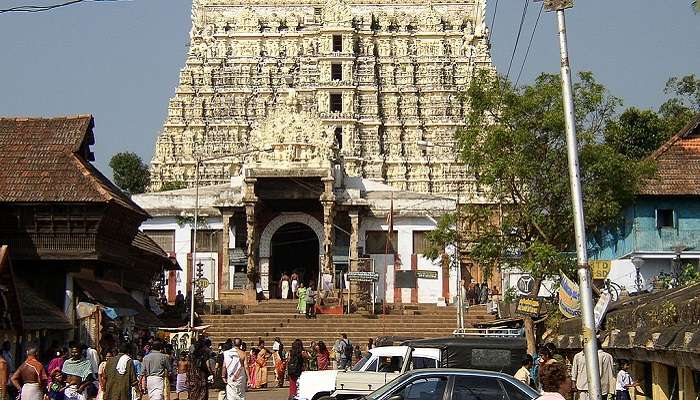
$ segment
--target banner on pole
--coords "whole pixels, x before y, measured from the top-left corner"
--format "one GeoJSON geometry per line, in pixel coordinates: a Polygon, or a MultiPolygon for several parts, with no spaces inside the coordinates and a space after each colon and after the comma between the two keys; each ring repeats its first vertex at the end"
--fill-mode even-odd
{"type": "Polygon", "coordinates": [[[598,300],[594,309],[594,314],[595,328],[597,332],[601,325],[604,317],[610,305],[612,296],[608,293],[602,293],[598,300]]]}
{"type": "Polygon", "coordinates": [[[569,279],[566,275],[562,274],[562,276],[559,291],[559,310],[565,317],[569,318],[580,317],[580,297],[578,284],[569,279]]]}

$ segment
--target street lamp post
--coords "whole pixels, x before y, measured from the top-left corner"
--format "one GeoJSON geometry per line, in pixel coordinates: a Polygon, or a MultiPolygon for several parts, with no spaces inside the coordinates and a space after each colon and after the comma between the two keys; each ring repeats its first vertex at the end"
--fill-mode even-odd
{"type": "Polygon", "coordinates": [[[200,165],[204,162],[230,157],[234,157],[249,154],[261,152],[269,152],[274,149],[270,147],[260,149],[253,148],[240,151],[235,153],[206,158],[199,156],[195,156],[195,197],[193,239],[192,262],[192,272],[191,291],[190,318],[189,325],[190,329],[194,329],[195,303],[195,294],[197,282],[195,274],[195,268],[199,266],[197,262],[197,236],[199,212],[199,183],[200,165]]]}

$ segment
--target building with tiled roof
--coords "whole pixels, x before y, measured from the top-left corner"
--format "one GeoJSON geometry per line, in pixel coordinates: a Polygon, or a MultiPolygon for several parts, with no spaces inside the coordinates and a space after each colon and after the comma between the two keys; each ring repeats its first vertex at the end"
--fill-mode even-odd
{"type": "MultiPolygon", "coordinates": [[[[109,300],[89,295],[82,282],[98,282],[89,285],[91,289],[97,286],[110,288],[113,296],[128,296],[143,302],[162,279],[164,270],[177,267],[166,253],[137,229],[149,215],[92,165],[94,157],[90,147],[94,142],[94,121],[91,114],[52,118],[0,118],[0,245],[5,245],[13,266],[13,279],[28,288],[23,299],[31,294],[32,303],[52,304],[51,315],[57,316],[56,309],[64,314],[64,320],[73,325],[78,316],[75,305],[82,301],[95,303],[95,310],[115,306],[109,300]]],[[[148,313],[135,321],[158,321],[152,313],[142,306],[129,313],[148,313]]],[[[26,321],[35,308],[20,307],[26,321]]],[[[64,324],[53,324],[54,329],[66,329],[64,324]]],[[[81,325],[81,334],[87,330],[81,325]]]]}
{"type": "Polygon", "coordinates": [[[667,196],[671,195],[688,196],[700,196],[700,112],[678,133],[652,154],[650,158],[655,161],[656,171],[653,178],[648,180],[639,191],[639,195],[656,196],[667,196]]]}
{"type": "Polygon", "coordinates": [[[700,261],[700,114],[698,114],[680,131],[648,157],[655,163],[655,173],[641,185],[634,204],[624,211],[623,223],[617,230],[601,237],[591,237],[591,254],[594,259],[606,261],[610,271],[607,277],[618,283],[630,292],[646,291],[664,275],[676,276],[687,264],[697,268],[700,261]]]}

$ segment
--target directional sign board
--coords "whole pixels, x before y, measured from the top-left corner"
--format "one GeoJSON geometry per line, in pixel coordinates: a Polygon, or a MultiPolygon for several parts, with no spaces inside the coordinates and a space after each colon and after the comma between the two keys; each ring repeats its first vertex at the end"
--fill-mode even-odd
{"type": "Polygon", "coordinates": [[[347,280],[351,282],[377,282],[379,279],[379,274],[375,272],[354,271],[347,273],[347,280]]]}
{"type": "Polygon", "coordinates": [[[421,279],[438,279],[438,273],[437,271],[425,270],[416,270],[416,278],[421,279]]]}

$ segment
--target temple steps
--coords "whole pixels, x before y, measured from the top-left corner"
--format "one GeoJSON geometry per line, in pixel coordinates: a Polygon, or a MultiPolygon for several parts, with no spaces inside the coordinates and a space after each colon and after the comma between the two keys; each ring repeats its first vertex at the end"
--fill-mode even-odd
{"type": "MultiPolygon", "coordinates": [[[[295,304],[288,300],[259,304],[250,308],[252,313],[228,315],[201,315],[201,323],[210,326],[207,330],[214,344],[220,343],[229,338],[240,337],[250,345],[256,345],[260,337],[270,346],[275,337],[280,337],[285,346],[290,346],[293,340],[297,338],[301,339],[307,347],[312,340],[323,340],[327,345],[332,345],[341,333],[346,333],[353,343],[360,345],[363,351],[368,338],[381,336],[420,337],[437,337],[451,335],[456,326],[456,309],[452,307],[440,307],[420,305],[416,307],[404,307],[401,311],[405,314],[393,314],[374,316],[363,314],[339,315],[318,315],[316,319],[307,319],[302,315],[295,313],[295,304]],[[291,310],[288,312],[274,312],[280,310],[291,310]]],[[[465,326],[472,326],[477,323],[492,320],[494,317],[488,313],[485,306],[472,306],[465,315],[465,326]]]]}

